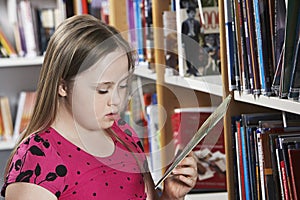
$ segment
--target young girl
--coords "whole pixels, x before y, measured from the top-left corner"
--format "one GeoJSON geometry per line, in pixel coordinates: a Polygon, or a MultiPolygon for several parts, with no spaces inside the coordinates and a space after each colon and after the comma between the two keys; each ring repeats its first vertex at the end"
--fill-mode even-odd
{"type": "Polygon", "coordinates": [[[93,199],[173,199],[182,199],[194,187],[197,177],[197,170],[196,163],[192,155],[187,156],[164,183],[162,194],[159,198],[154,188],[154,184],[148,169],[146,160],[141,144],[134,131],[119,117],[119,113],[126,102],[127,87],[134,68],[134,53],[126,42],[115,29],[88,15],[79,15],[67,19],[59,26],[49,42],[41,72],[37,92],[37,101],[30,124],[22,136],[8,163],[5,182],[1,194],[8,200],[43,200],[70,199],[74,200],[93,199]]]}

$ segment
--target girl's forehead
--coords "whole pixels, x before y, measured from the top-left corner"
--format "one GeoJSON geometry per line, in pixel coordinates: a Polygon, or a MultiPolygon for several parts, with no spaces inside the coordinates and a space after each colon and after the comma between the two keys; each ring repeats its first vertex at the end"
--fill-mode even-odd
{"type": "Polygon", "coordinates": [[[106,81],[110,81],[118,79],[121,79],[129,75],[128,66],[128,62],[127,55],[125,52],[119,51],[114,51],[116,52],[112,52],[101,58],[93,65],[88,69],[80,73],[77,77],[79,79],[83,79],[88,80],[94,82],[98,82],[102,80],[106,81]]]}

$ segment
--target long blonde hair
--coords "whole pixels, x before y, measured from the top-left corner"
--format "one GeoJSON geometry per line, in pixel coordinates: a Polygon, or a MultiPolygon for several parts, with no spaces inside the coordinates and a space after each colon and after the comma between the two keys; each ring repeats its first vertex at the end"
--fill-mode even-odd
{"type": "Polygon", "coordinates": [[[128,70],[134,69],[135,51],[132,50],[127,42],[116,29],[102,22],[96,18],[90,15],[78,15],[69,18],[60,24],[55,32],[49,41],[39,79],[37,89],[37,99],[31,120],[26,130],[22,133],[16,146],[8,160],[5,172],[6,175],[13,156],[19,144],[26,138],[32,134],[47,129],[55,120],[58,107],[58,100],[59,96],[58,91],[58,87],[62,80],[67,84],[79,73],[87,69],[97,62],[100,58],[117,49],[120,48],[127,53],[128,63],[128,70]]]}

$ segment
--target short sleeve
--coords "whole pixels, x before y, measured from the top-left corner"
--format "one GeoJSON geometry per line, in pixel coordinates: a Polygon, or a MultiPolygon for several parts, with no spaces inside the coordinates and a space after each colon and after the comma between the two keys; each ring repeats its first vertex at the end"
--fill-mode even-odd
{"type": "Polygon", "coordinates": [[[132,139],[134,144],[136,144],[133,146],[136,146],[137,150],[144,153],[144,149],[141,141],[137,134],[131,126],[126,123],[127,122],[120,118],[117,121],[116,119],[117,126],[128,136],[132,139]]]}
{"type": "Polygon", "coordinates": [[[130,141],[130,142],[134,149],[135,148],[137,152],[135,152],[137,157],[138,157],[142,164],[143,169],[140,169],[144,172],[149,172],[149,169],[145,153],[144,154],[144,149],[141,141],[137,134],[131,126],[126,123],[122,118],[120,118],[115,121],[114,126],[116,126],[112,128],[118,129],[117,128],[121,130],[124,134],[122,139],[125,141],[130,141]]]}
{"type": "Polygon", "coordinates": [[[62,161],[59,154],[55,149],[48,139],[42,137],[37,134],[34,134],[28,138],[25,142],[21,143],[13,156],[5,182],[3,187],[1,193],[4,197],[6,188],[9,184],[17,182],[25,182],[34,184],[39,185],[50,191],[58,197],[60,196],[64,189],[65,176],[67,173],[67,168],[62,161]]]}

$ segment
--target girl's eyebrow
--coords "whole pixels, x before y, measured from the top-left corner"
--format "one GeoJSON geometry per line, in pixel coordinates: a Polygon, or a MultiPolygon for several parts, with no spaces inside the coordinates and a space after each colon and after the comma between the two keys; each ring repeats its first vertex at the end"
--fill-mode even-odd
{"type": "MultiPolygon", "coordinates": [[[[98,85],[111,85],[115,83],[116,82],[110,81],[106,81],[102,82],[96,83],[98,85]]],[[[121,82],[131,77],[131,74],[128,74],[128,75],[121,79],[119,79],[121,80],[117,82],[121,82]]]]}

